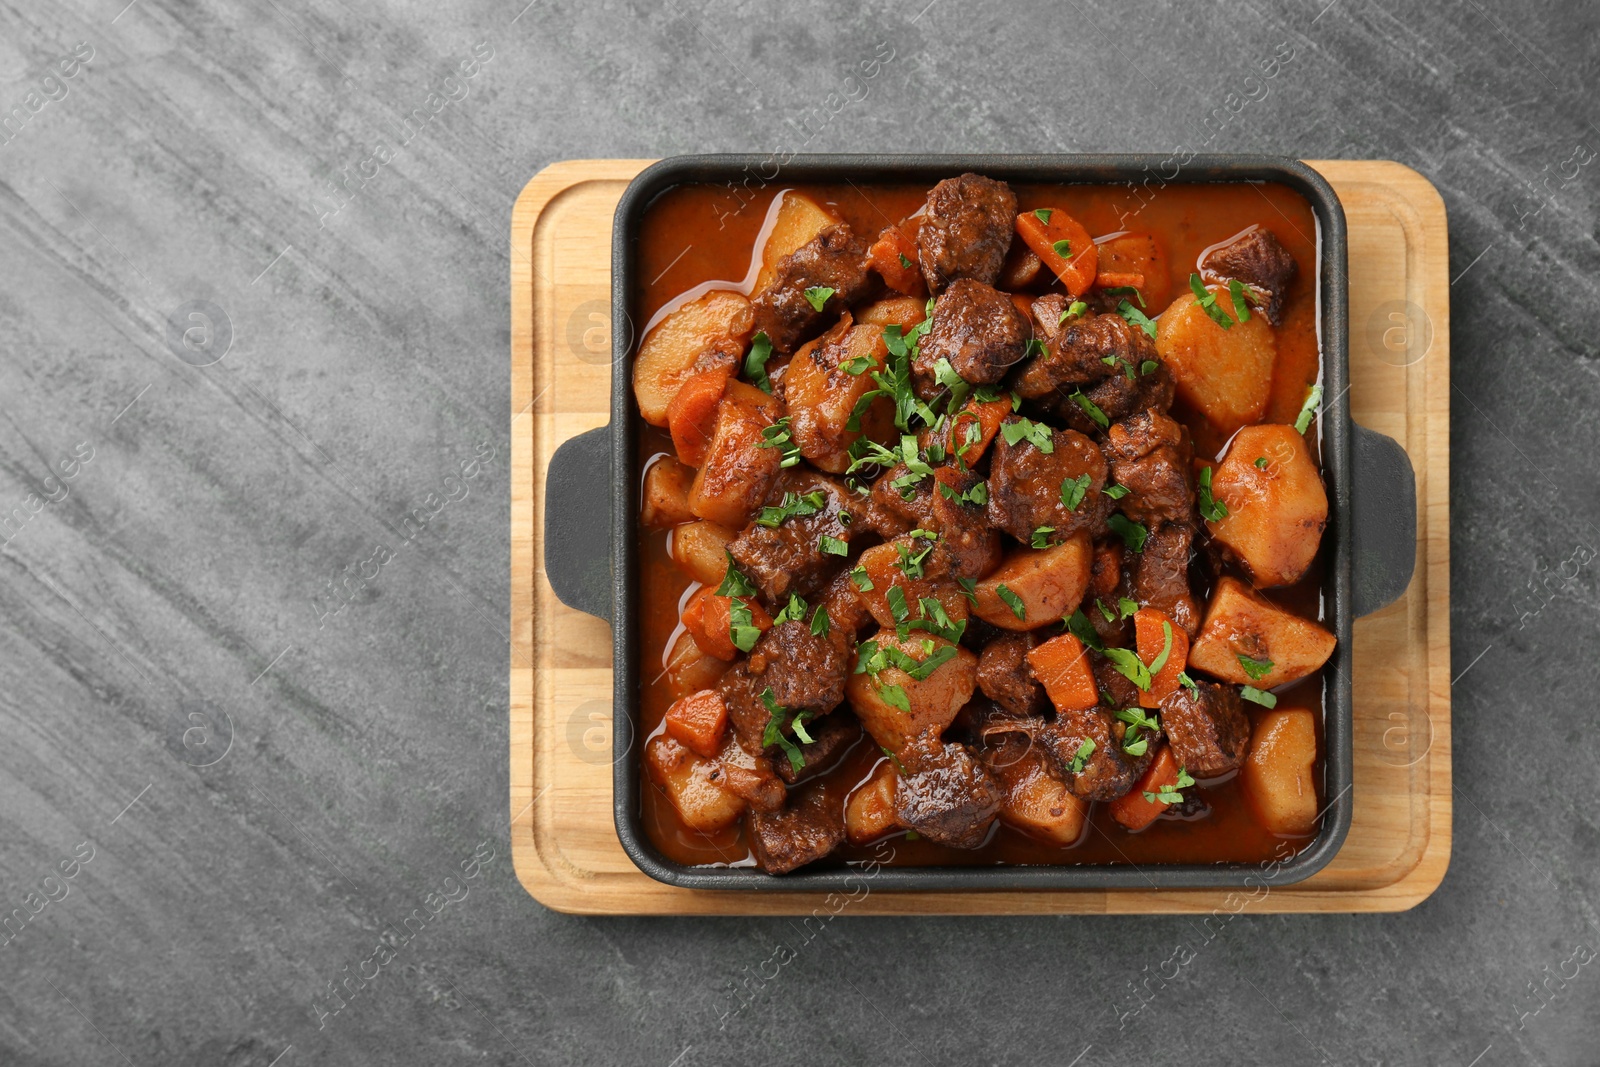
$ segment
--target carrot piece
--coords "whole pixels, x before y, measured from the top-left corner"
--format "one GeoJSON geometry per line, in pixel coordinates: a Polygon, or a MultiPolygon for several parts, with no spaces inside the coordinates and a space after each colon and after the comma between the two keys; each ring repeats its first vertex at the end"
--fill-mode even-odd
{"type": "Polygon", "coordinates": [[[732,368],[722,367],[695,374],[685,381],[668,405],[667,414],[669,428],[678,457],[684,463],[693,467],[702,466],[714,432],[718,408],[725,391],[732,368]]]}
{"type": "Polygon", "coordinates": [[[1178,676],[1185,670],[1189,645],[1188,634],[1162,611],[1152,608],[1141,608],[1134,615],[1137,654],[1147,666],[1153,666],[1167,644],[1167,632],[1171,633],[1171,647],[1159,671],[1153,671],[1150,688],[1140,693],[1140,705],[1146,708],[1157,708],[1164,697],[1176,690],[1179,684],[1178,676]]]}
{"type": "Polygon", "coordinates": [[[696,692],[677,701],[666,712],[664,723],[666,733],[699,755],[708,759],[716,758],[721,749],[722,737],[728,722],[727,707],[717,690],[707,689],[696,692]]]}
{"type": "Polygon", "coordinates": [[[886,227],[868,250],[868,264],[883,277],[890,288],[910,296],[926,296],[925,283],[919,266],[917,241],[922,219],[918,217],[906,220],[895,226],[886,227]]]}
{"type": "Polygon", "coordinates": [[[1147,792],[1157,795],[1162,785],[1175,785],[1179,780],[1179,768],[1169,746],[1163,746],[1130,792],[1110,802],[1110,813],[1119,824],[1130,830],[1139,831],[1150,825],[1168,806],[1160,800],[1150,801],[1143,796],[1147,792]]]}
{"type": "MultiPolygon", "coordinates": [[[[716,596],[709,586],[694,595],[686,606],[682,618],[684,625],[703,652],[726,661],[735,660],[740,650],[734,645],[730,628],[734,597],[716,596]]],[[[738,598],[739,603],[749,608],[751,615],[751,624],[763,632],[772,627],[774,621],[754,598],[738,598]]]]}
{"type": "Polygon", "coordinates": [[[1111,271],[1101,270],[1095,277],[1095,286],[1102,289],[1108,289],[1126,287],[1131,287],[1142,290],[1145,285],[1145,275],[1140,272],[1111,271]]]}
{"type": "Polygon", "coordinates": [[[1060,635],[1030,650],[1027,656],[1034,676],[1043,686],[1056,708],[1061,712],[1084,711],[1098,706],[1099,695],[1087,653],[1077,637],[1069,633],[1060,635]]]}
{"type": "Polygon", "coordinates": [[[947,453],[956,456],[970,468],[980,460],[999,430],[1004,418],[1011,413],[1011,403],[1007,398],[988,402],[970,400],[951,421],[947,442],[947,453]],[[977,439],[969,439],[970,428],[975,425],[978,429],[977,439]]]}
{"type": "Polygon", "coordinates": [[[1040,218],[1038,212],[1030,211],[1017,215],[1015,223],[1016,232],[1041,260],[1061,281],[1070,295],[1075,298],[1087,291],[1094,282],[1098,266],[1098,250],[1090,235],[1080,222],[1060,209],[1038,209],[1047,215],[1048,221],[1040,218]],[[1064,241],[1060,253],[1056,248],[1064,241]]]}

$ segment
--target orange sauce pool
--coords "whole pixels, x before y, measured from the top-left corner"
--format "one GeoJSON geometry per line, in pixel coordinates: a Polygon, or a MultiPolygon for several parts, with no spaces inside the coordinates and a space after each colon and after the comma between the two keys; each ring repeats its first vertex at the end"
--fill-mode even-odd
{"type": "MultiPolygon", "coordinates": [[[[1263,422],[1292,423],[1319,368],[1317,325],[1318,232],[1311,207],[1298,192],[1277,183],[1234,182],[1168,186],[1141,204],[1125,186],[1011,184],[1022,211],[1051,206],[1069,211],[1097,238],[1128,230],[1151,232],[1164,242],[1173,296],[1186,291],[1202,251],[1258,223],[1271,229],[1300,266],[1283,308],[1271,396],[1263,422]]],[[[1192,822],[1163,817],[1142,832],[1130,833],[1112,820],[1106,803],[1093,804],[1086,833],[1070,848],[1047,844],[1001,824],[981,849],[961,850],[896,836],[892,865],[1094,864],[1253,863],[1282,859],[1310,844],[1314,837],[1282,838],[1259,828],[1234,777],[1201,785],[1211,813],[1192,822]]],[[[742,288],[769,206],[788,187],[775,185],[760,191],[731,214],[725,187],[683,184],[662,194],[647,208],[641,223],[630,313],[638,340],[654,317],[695,287],[742,288]]],[[[679,606],[691,582],[666,555],[667,532],[639,527],[640,738],[656,733],[673,698],[661,681],[664,655],[678,629],[679,606]]],[[[666,858],[681,864],[745,864],[750,858],[739,826],[710,836],[686,829],[669,801],[642,771],[642,743],[631,758],[642,781],[641,812],[645,832],[666,858]]],[[[859,234],[869,237],[919,209],[928,185],[859,185],[848,183],[793,186],[831,207],[859,234]]],[[[856,745],[818,785],[842,801],[883,756],[869,738],[856,745]]],[[[1322,554],[1294,586],[1264,591],[1265,597],[1305,617],[1321,620],[1322,554]]],[[[1279,709],[1323,707],[1321,671],[1277,691],[1279,709]]],[[[1198,456],[1215,456],[1226,440],[1179,404],[1171,414],[1191,428],[1198,456]]],[[[638,467],[642,471],[652,456],[673,451],[667,433],[640,422],[638,467]]],[[[878,846],[845,846],[808,870],[881,855],[878,846]]],[[[1322,716],[1318,714],[1318,781],[1322,775],[1322,716]]],[[[1196,587],[1195,596],[1204,602],[1210,590],[1196,587]]]]}

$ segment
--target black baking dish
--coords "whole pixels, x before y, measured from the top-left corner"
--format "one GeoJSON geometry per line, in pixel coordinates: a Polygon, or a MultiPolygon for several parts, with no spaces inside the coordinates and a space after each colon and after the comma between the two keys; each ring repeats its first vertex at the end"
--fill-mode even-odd
{"type": "Polygon", "coordinates": [[[551,586],[564,603],[612,622],[614,646],[613,760],[615,823],[621,845],[641,870],[661,882],[685,888],[784,891],[860,888],[864,875],[848,866],[771,876],[753,868],[690,867],[667,860],[652,846],[640,824],[640,766],[634,750],[639,669],[635,612],[640,478],[630,370],[635,340],[631,314],[638,224],[650,203],[667,188],[688,183],[783,185],[825,181],[933,183],[967,171],[1021,183],[1129,185],[1269,181],[1295,188],[1311,204],[1319,229],[1318,279],[1324,391],[1321,449],[1330,502],[1324,594],[1338,647],[1325,669],[1324,796],[1329,799],[1317,839],[1291,859],[1265,870],[1256,864],[1088,865],[949,867],[879,867],[870,875],[873,888],[885,890],[1004,890],[1225,887],[1293,884],[1323,868],[1338,852],[1350,827],[1353,799],[1351,620],[1382,607],[1403,593],[1412,575],[1415,543],[1415,485],[1409,458],[1395,441],[1351,423],[1348,405],[1348,288],[1345,219],[1335,192],[1317,172],[1293,159],[1265,156],[1196,156],[1179,166],[1172,156],[1128,154],[979,156],[811,155],[779,163],[770,155],[679,156],[651,165],[630,184],[617,207],[613,236],[613,364],[610,424],[563,443],[549,462],[544,561],[551,586]]]}

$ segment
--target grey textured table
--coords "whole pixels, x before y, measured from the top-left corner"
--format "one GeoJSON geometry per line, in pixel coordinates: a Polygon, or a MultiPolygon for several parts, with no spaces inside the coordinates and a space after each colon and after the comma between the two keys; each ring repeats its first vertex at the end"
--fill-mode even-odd
{"type": "Polygon", "coordinates": [[[0,4],[0,529],[0,1064],[772,1063],[1593,1063],[1600,1054],[1600,822],[1594,813],[1599,393],[1597,5],[1261,0],[1224,5],[868,4],[611,3],[91,0],[0,4]],[[515,882],[507,847],[508,211],[527,177],[554,159],[748,149],[982,151],[1197,148],[1405,161],[1437,183],[1451,212],[1456,834],[1452,869],[1438,893],[1410,914],[1239,918],[1180,969],[1167,961],[1196,935],[1187,918],[838,921],[812,940],[789,920],[631,921],[570,918],[543,910],[515,882]],[[1283,49],[1293,56],[1266,82],[1259,64],[1283,49]],[[334,986],[356,972],[374,977],[341,998],[334,986]],[[399,949],[379,947],[389,924],[408,930],[399,949]],[[1217,107],[1232,114],[1215,136],[1201,120],[1217,107]],[[893,51],[867,79],[860,62],[893,51]]]}

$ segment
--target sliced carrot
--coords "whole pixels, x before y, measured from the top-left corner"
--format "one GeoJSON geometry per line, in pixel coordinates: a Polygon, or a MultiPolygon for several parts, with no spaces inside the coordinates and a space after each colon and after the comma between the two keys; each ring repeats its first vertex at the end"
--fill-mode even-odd
{"type": "Polygon", "coordinates": [[[1077,637],[1069,633],[1060,635],[1030,650],[1027,657],[1034,676],[1044,687],[1055,707],[1062,712],[1085,711],[1099,705],[1098,691],[1086,651],[1077,637]]]}
{"type": "Polygon", "coordinates": [[[1171,647],[1159,671],[1154,671],[1149,689],[1140,693],[1141,707],[1158,708],[1162,699],[1176,690],[1179,684],[1178,676],[1185,670],[1189,644],[1188,634],[1162,611],[1152,608],[1140,608],[1134,616],[1137,654],[1147,666],[1153,666],[1167,644],[1167,632],[1171,633],[1171,647]]]}
{"type": "Polygon", "coordinates": [[[1140,272],[1109,271],[1101,270],[1095,277],[1095,286],[1102,289],[1109,289],[1127,287],[1131,287],[1142,290],[1145,286],[1145,275],[1140,272]]]}
{"type": "Polygon", "coordinates": [[[679,460],[690,466],[697,467],[703,464],[714,431],[718,408],[725,391],[731,368],[721,367],[695,374],[687,379],[669,403],[667,410],[668,424],[679,460]]]}
{"type": "MultiPolygon", "coordinates": [[[[734,645],[730,629],[733,598],[715,595],[711,587],[706,587],[694,595],[686,606],[682,618],[684,625],[703,652],[726,661],[733,661],[741,651],[734,645]]],[[[751,624],[763,632],[772,627],[773,621],[768,613],[752,598],[738,598],[740,603],[748,607],[751,613],[751,624]]]]}
{"type": "Polygon", "coordinates": [[[884,229],[868,250],[868,264],[878,272],[892,289],[910,296],[926,296],[926,287],[918,262],[917,238],[920,231],[921,216],[884,229]]]}
{"type": "Polygon", "coordinates": [[[691,694],[675,702],[667,711],[664,722],[665,731],[697,754],[709,759],[716,758],[721,749],[722,737],[728,722],[727,709],[722,697],[716,690],[706,689],[691,694]]]}
{"type": "Polygon", "coordinates": [[[1179,779],[1179,768],[1169,746],[1163,746],[1130,792],[1110,802],[1110,813],[1117,822],[1129,830],[1142,830],[1153,822],[1168,807],[1164,802],[1146,800],[1145,792],[1156,794],[1162,785],[1176,785],[1179,779]]]}
{"type": "Polygon", "coordinates": [[[1075,298],[1086,292],[1094,282],[1098,266],[1098,249],[1087,230],[1076,219],[1059,209],[1041,209],[1018,214],[1015,223],[1016,232],[1050,270],[1059,278],[1069,294],[1075,298]],[[1039,211],[1047,214],[1047,220],[1039,218],[1039,211]]]}
{"type": "Polygon", "coordinates": [[[998,432],[1005,417],[1011,413],[1011,402],[1007,398],[988,402],[970,400],[951,421],[947,441],[947,451],[970,467],[979,461],[998,432]],[[970,427],[978,426],[978,437],[969,440],[970,427]]]}

